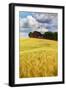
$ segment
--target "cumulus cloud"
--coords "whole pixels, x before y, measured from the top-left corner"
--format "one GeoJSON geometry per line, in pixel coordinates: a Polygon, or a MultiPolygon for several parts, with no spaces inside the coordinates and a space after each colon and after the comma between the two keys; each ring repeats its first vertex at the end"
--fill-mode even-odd
{"type": "Polygon", "coordinates": [[[25,28],[29,27],[30,28],[37,28],[39,25],[38,21],[36,21],[36,19],[31,16],[27,16],[26,18],[20,18],[20,27],[25,28]]]}
{"type": "Polygon", "coordinates": [[[31,30],[33,31],[37,31],[44,32],[49,30],[47,29],[46,28],[41,26],[41,22],[40,24],[35,18],[31,16],[27,16],[26,18],[20,18],[20,31],[25,32],[30,32],[31,30]]]}
{"type": "Polygon", "coordinates": [[[28,23],[30,27],[35,28],[37,28],[39,25],[38,21],[34,18],[31,16],[27,16],[28,23]]]}
{"type": "Polygon", "coordinates": [[[58,24],[58,17],[57,13],[33,13],[33,17],[36,18],[37,21],[41,23],[41,26],[43,26],[48,29],[52,31],[52,30],[56,29],[54,30],[57,30],[58,24]],[[50,28],[51,26],[51,30],[50,28]]]}
{"type": "Polygon", "coordinates": [[[40,21],[44,21],[48,20],[49,21],[57,18],[57,13],[33,13],[33,15],[32,13],[33,17],[40,21]]]}
{"type": "Polygon", "coordinates": [[[49,30],[43,27],[42,29],[42,27],[35,30],[38,31],[42,33],[43,35],[43,33],[48,31],[49,30]]]}
{"type": "Polygon", "coordinates": [[[25,18],[20,18],[19,24],[20,22],[20,28],[25,26],[27,21],[27,19],[25,18]]]}
{"type": "Polygon", "coordinates": [[[37,12],[32,13],[34,12],[30,12],[26,13],[28,12],[25,12],[21,13],[19,18],[20,20],[19,19],[20,26],[19,24],[20,28],[20,32],[21,32],[20,36],[28,36],[28,34],[29,32],[38,31],[42,33],[49,31],[55,32],[56,30],[57,32],[58,26],[58,17],[57,13],[37,13],[39,12],[35,13],[37,12]],[[22,17],[22,15],[23,15],[23,16],[22,17]]]}
{"type": "Polygon", "coordinates": [[[20,37],[28,37],[28,33],[26,33],[22,32],[21,34],[20,32],[20,37]]]}

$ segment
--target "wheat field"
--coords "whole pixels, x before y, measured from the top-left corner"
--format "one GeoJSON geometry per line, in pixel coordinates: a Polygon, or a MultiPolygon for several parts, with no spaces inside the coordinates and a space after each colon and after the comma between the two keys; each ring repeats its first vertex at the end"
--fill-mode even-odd
{"type": "Polygon", "coordinates": [[[58,42],[56,41],[44,39],[30,38],[20,38],[20,50],[19,54],[20,52],[19,59],[20,57],[19,62],[19,78],[23,78],[38,77],[46,77],[57,76],[58,72],[58,42]]]}

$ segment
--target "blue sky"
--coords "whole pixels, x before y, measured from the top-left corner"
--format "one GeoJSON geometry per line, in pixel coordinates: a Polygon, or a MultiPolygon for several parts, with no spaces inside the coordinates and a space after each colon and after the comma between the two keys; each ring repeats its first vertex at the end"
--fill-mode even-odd
{"type": "Polygon", "coordinates": [[[42,13],[38,12],[25,12],[27,11],[23,12],[25,11],[20,11],[19,14],[19,21],[20,25],[19,26],[20,32],[20,36],[23,37],[28,37],[28,34],[29,32],[38,31],[42,33],[47,32],[45,31],[57,32],[58,30],[58,17],[57,13],[46,13],[42,12],[44,13],[40,12],[42,13]]]}
{"type": "Polygon", "coordinates": [[[31,17],[32,15],[32,13],[30,12],[22,12],[22,10],[19,14],[19,17],[24,18],[25,18],[30,15],[31,17]]]}

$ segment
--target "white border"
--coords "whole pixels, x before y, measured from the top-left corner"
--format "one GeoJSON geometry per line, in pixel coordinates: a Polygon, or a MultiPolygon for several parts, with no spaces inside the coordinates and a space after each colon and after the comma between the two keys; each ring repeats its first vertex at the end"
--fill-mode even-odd
{"type": "Polygon", "coordinates": [[[47,82],[55,82],[62,81],[62,9],[58,9],[48,8],[42,8],[28,7],[24,7],[16,6],[15,9],[15,84],[19,84],[32,83],[47,82]],[[45,11],[43,12],[54,13],[58,13],[58,76],[56,77],[47,77],[33,78],[21,78],[23,79],[19,78],[19,11],[24,11],[37,12],[41,12],[45,11]]]}

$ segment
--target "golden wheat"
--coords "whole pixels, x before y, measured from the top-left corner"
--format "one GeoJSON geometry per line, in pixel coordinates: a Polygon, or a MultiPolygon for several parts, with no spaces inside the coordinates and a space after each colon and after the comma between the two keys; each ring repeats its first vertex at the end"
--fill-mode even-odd
{"type": "Polygon", "coordinates": [[[20,78],[35,77],[46,77],[53,76],[57,76],[58,72],[58,57],[57,53],[58,55],[57,46],[57,41],[48,40],[44,39],[45,40],[41,39],[30,38],[26,39],[20,39],[20,54],[19,69],[19,76],[20,78]]]}

